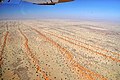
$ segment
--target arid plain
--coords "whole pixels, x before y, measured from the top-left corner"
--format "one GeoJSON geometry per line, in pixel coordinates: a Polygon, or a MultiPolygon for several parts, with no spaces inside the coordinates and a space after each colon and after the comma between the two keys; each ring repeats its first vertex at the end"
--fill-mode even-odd
{"type": "Polygon", "coordinates": [[[2,21],[1,19],[0,24],[0,80],[120,80],[120,24],[107,23],[103,22],[78,21],[62,20],[14,20],[2,21]]]}

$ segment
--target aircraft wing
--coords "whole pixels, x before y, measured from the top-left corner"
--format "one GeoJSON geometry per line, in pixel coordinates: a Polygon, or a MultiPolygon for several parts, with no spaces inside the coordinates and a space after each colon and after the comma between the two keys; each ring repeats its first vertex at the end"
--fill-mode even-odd
{"type": "Polygon", "coordinates": [[[30,2],[34,4],[43,5],[54,5],[58,3],[61,3],[73,1],[74,0],[0,0],[1,3],[10,4],[18,4],[22,1],[30,2]]]}
{"type": "Polygon", "coordinates": [[[58,3],[69,2],[74,0],[22,0],[25,1],[30,2],[35,4],[42,5],[54,5],[58,3]]]}

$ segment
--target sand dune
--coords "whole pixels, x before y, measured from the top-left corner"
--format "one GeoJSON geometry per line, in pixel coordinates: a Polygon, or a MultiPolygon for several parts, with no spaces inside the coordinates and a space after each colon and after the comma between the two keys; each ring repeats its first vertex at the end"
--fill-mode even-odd
{"type": "Polygon", "coordinates": [[[11,20],[6,21],[0,21],[0,79],[3,80],[120,80],[120,26],[115,24],[116,25],[106,23],[88,22],[77,21],[55,20],[11,20]]]}

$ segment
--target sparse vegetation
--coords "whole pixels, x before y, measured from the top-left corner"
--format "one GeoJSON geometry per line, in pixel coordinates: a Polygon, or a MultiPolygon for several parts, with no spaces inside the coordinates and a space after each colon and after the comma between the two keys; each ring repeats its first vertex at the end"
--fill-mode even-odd
{"type": "Polygon", "coordinates": [[[119,80],[120,78],[120,42],[120,37],[119,33],[118,28],[120,29],[118,26],[112,27],[110,29],[111,24],[104,23],[97,23],[74,21],[63,21],[55,20],[57,21],[47,20],[23,20],[19,21],[15,20],[11,21],[7,20],[9,21],[0,21],[0,34],[0,79],[7,80],[119,80]]]}

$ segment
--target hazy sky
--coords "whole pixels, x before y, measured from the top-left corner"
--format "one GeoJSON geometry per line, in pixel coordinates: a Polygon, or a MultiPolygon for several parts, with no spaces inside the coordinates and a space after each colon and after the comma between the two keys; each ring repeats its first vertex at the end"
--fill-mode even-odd
{"type": "MultiPolygon", "coordinates": [[[[5,4],[1,4],[0,7],[0,19],[4,18],[8,19],[6,18],[66,18],[70,19],[68,18],[77,19],[98,19],[115,20],[120,20],[120,0],[74,0],[76,1],[65,3],[59,4],[51,6],[41,5],[35,5],[30,3],[22,2],[22,3],[18,5],[14,5],[10,4],[11,5],[5,4]]],[[[14,0],[13,3],[16,3],[17,0],[14,0]]]]}

